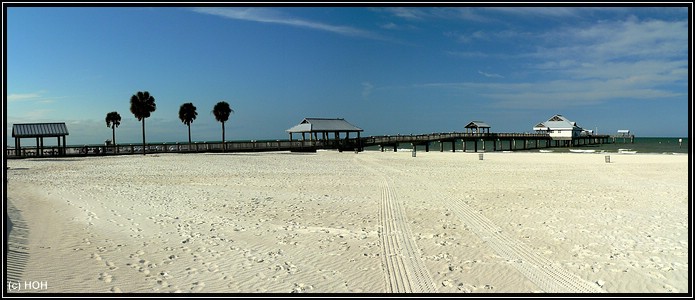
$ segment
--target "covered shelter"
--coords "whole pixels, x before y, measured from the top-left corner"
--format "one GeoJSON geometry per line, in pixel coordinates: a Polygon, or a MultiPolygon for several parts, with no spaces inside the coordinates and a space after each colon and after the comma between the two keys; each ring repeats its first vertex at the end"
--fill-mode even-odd
{"type": "Polygon", "coordinates": [[[353,125],[341,118],[330,119],[326,118],[304,118],[298,125],[286,130],[289,134],[291,142],[293,139],[293,134],[298,133],[302,133],[302,140],[306,140],[306,134],[308,133],[311,141],[318,140],[318,134],[322,133],[322,140],[328,140],[329,134],[334,132],[335,140],[340,140],[340,133],[345,133],[345,139],[349,139],[350,132],[356,132],[358,140],[360,137],[360,133],[364,130],[353,125]]]}
{"type": "Polygon", "coordinates": [[[65,123],[26,123],[24,124],[13,124],[12,131],[12,136],[15,140],[15,153],[17,156],[21,156],[21,138],[36,138],[37,156],[43,156],[44,144],[44,138],[49,137],[57,137],[58,155],[65,155],[66,151],[66,135],[69,134],[65,123]],[[62,138],[62,146],[61,143],[61,136],[62,138]]]}
{"type": "Polygon", "coordinates": [[[552,117],[547,121],[542,122],[534,126],[533,130],[539,133],[543,133],[548,134],[554,140],[572,140],[575,138],[580,136],[583,129],[574,122],[559,114],[552,117]]]}
{"type": "Polygon", "coordinates": [[[469,123],[469,124],[465,126],[466,130],[466,133],[485,133],[489,134],[490,132],[490,125],[484,122],[478,121],[473,121],[469,123]]]}

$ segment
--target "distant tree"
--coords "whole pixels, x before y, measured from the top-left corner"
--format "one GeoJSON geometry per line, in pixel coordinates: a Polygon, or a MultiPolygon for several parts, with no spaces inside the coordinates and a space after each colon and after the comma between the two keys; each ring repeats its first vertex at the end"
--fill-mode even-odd
{"type": "Polygon", "coordinates": [[[212,111],[217,121],[222,122],[222,136],[223,150],[226,150],[225,139],[225,128],[224,124],[229,118],[230,114],[234,112],[230,107],[228,103],[224,101],[219,101],[214,107],[212,111]]]}
{"type": "Polygon", "coordinates": [[[143,92],[139,91],[131,97],[130,102],[131,103],[130,110],[137,119],[142,122],[143,148],[143,155],[147,154],[146,153],[145,132],[145,119],[150,117],[151,113],[156,110],[155,98],[150,95],[148,91],[143,92]]]}
{"type": "Polygon", "coordinates": [[[188,136],[189,144],[191,144],[191,137],[190,126],[194,119],[195,120],[198,113],[196,112],[196,108],[193,104],[189,102],[190,103],[185,103],[180,106],[179,114],[179,118],[183,123],[187,125],[188,129],[188,136]]]}
{"type": "Polygon", "coordinates": [[[113,128],[112,129],[112,143],[115,147],[116,144],[115,133],[115,128],[116,128],[120,125],[121,117],[119,113],[115,111],[107,113],[105,120],[107,127],[113,128]]]}

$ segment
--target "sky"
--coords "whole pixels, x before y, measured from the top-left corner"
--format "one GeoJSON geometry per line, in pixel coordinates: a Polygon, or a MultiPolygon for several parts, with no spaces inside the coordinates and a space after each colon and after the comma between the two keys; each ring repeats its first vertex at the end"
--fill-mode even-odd
{"type": "MultiPolygon", "coordinates": [[[[116,130],[116,143],[142,143],[142,125],[129,110],[131,95],[146,90],[155,98],[156,110],[145,121],[147,142],[188,141],[187,126],[178,119],[179,106],[189,101],[197,107],[198,115],[190,127],[193,141],[220,141],[222,129],[211,111],[216,102],[227,101],[235,112],[225,124],[225,140],[288,139],[287,130],[307,117],[342,118],[364,130],[362,136],[464,131],[470,121],[483,121],[491,126],[491,132],[533,132],[533,126],[558,114],[600,134],[614,134],[620,129],[629,129],[638,137],[687,137],[690,129],[688,7],[502,7],[498,6],[452,7],[280,7],[260,6],[150,7],[16,7],[5,4],[5,120],[7,145],[14,146],[10,128],[16,123],[66,122],[69,132],[67,144],[102,144],[113,135],[105,120],[106,113],[117,111],[123,120],[116,130]]],[[[24,139],[21,145],[34,145],[33,139],[24,139]]],[[[47,146],[56,143],[52,137],[44,142],[47,146]]]]}

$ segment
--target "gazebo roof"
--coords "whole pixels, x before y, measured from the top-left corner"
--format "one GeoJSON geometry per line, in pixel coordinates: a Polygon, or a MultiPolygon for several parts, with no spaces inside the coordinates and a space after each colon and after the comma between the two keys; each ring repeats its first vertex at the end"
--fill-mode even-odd
{"type": "Polygon", "coordinates": [[[12,131],[12,137],[19,138],[49,137],[58,137],[62,136],[69,135],[67,128],[65,123],[28,123],[26,124],[13,124],[12,131]]]}
{"type": "Polygon", "coordinates": [[[299,124],[285,131],[292,133],[311,132],[359,132],[363,131],[362,129],[357,127],[353,125],[341,118],[330,119],[324,118],[306,118],[299,124]]]}
{"type": "Polygon", "coordinates": [[[473,121],[464,127],[467,128],[490,128],[490,124],[489,126],[487,123],[480,121],[473,121]]]}
{"type": "Polygon", "coordinates": [[[561,115],[555,115],[548,120],[548,121],[537,124],[534,128],[534,130],[546,129],[551,130],[563,129],[582,130],[575,122],[569,120],[561,115]]]}

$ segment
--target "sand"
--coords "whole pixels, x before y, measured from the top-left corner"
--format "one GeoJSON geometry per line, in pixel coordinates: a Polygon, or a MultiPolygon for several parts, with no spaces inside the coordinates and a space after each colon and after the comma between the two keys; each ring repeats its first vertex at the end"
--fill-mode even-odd
{"type": "Polygon", "coordinates": [[[172,154],[50,159],[8,160],[7,178],[8,213],[12,221],[7,264],[9,292],[261,293],[689,293],[688,155],[611,155],[611,163],[606,163],[602,154],[548,153],[485,153],[482,161],[477,153],[419,152],[413,158],[410,152],[347,152],[321,151],[312,154],[284,153],[172,154]]]}

